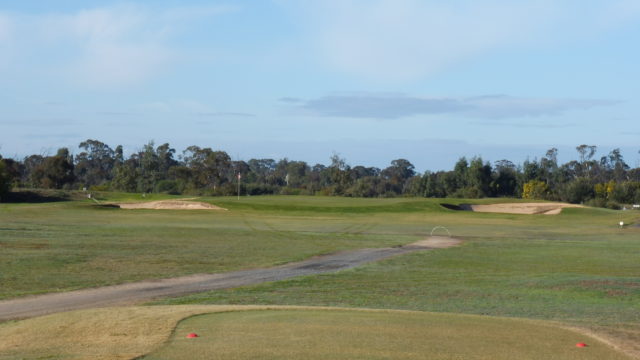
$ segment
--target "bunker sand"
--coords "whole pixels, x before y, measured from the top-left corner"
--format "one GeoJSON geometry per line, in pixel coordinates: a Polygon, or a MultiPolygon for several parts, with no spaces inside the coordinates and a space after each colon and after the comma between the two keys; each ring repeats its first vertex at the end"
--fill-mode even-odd
{"type": "Polygon", "coordinates": [[[26,318],[65,311],[111,306],[130,305],[163,297],[170,297],[212,290],[238,287],[308,275],[334,272],[355,267],[363,264],[417,251],[439,249],[459,245],[461,240],[447,237],[433,236],[424,240],[403,246],[388,248],[367,248],[314,257],[306,260],[270,268],[245,270],[216,274],[202,274],[166,279],[147,281],[97,288],[27,297],[0,301],[0,321],[26,318]]]}
{"type": "Polygon", "coordinates": [[[535,214],[556,215],[561,213],[562,209],[567,208],[571,208],[584,207],[580,205],[564,203],[507,203],[503,204],[477,205],[470,205],[472,211],[477,212],[509,213],[512,214],[535,214]]]}
{"type": "Polygon", "coordinates": [[[554,215],[560,214],[564,208],[580,208],[585,206],[575,204],[563,203],[503,203],[499,204],[489,204],[485,205],[467,204],[459,206],[464,210],[468,210],[476,212],[504,213],[513,214],[527,214],[531,215],[535,214],[554,215]]]}
{"type": "Polygon", "coordinates": [[[203,202],[183,200],[159,200],[161,201],[156,201],[136,203],[120,203],[112,204],[124,209],[144,209],[167,210],[227,210],[227,209],[203,202]]]}

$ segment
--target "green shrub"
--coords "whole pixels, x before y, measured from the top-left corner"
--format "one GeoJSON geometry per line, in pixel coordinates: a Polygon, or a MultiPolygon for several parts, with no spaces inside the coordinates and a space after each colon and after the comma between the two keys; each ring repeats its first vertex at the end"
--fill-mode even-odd
{"type": "Polygon", "coordinates": [[[179,185],[177,181],[173,180],[162,180],[156,184],[155,191],[155,192],[173,194],[180,194],[179,185]]]}
{"type": "Polygon", "coordinates": [[[12,185],[12,178],[10,174],[4,161],[0,157],[0,202],[4,200],[9,191],[12,185]]]}
{"type": "Polygon", "coordinates": [[[561,195],[562,200],[572,203],[583,203],[595,197],[595,191],[593,186],[589,179],[585,178],[578,178],[567,185],[561,195]]]}
{"type": "Polygon", "coordinates": [[[549,193],[549,189],[547,184],[545,182],[537,180],[531,180],[523,185],[522,198],[525,199],[545,199],[549,193]]]}

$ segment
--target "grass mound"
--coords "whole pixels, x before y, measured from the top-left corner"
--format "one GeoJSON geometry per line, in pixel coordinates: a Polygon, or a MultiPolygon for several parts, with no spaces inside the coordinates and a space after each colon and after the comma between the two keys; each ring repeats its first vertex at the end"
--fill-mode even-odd
{"type": "Polygon", "coordinates": [[[80,359],[132,359],[148,354],[144,359],[209,359],[213,358],[246,359],[250,358],[271,359],[372,359],[383,358],[408,359],[628,359],[607,345],[585,335],[545,322],[480,316],[401,311],[369,310],[281,306],[154,306],[93,309],[58,314],[20,321],[0,324],[0,359],[49,358],[80,359]],[[185,339],[189,332],[196,332],[200,337],[196,339],[185,339]],[[575,344],[582,341],[590,345],[586,348],[576,348],[575,344]]]}
{"type": "Polygon", "coordinates": [[[577,333],[538,322],[464,315],[387,311],[337,310],[300,309],[296,310],[273,310],[234,312],[202,315],[190,318],[180,323],[169,343],[143,359],[182,359],[187,353],[190,359],[208,359],[212,358],[233,359],[475,359],[619,359],[625,358],[607,346],[577,333]],[[575,344],[585,340],[590,346],[585,349],[576,348],[575,344]],[[196,332],[200,337],[196,339],[186,339],[185,334],[196,332]]]}

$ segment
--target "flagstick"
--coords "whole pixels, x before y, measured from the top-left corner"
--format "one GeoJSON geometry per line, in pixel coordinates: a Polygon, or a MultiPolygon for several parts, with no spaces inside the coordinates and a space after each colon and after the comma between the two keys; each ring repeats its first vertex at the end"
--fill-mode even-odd
{"type": "Polygon", "coordinates": [[[238,182],[238,193],[237,191],[238,200],[240,200],[240,185],[241,175],[239,172],[237,176],[238,182]]]}

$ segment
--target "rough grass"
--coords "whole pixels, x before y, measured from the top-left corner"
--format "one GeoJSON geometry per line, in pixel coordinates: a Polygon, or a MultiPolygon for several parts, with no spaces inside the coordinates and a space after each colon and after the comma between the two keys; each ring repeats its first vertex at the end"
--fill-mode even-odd
{"type": "Polygon", "coordinates": [[[156,306],[95,309],[56,314],[22,321],[0,324],[0,359],[133,359],[149,353],[148,359],[327,359],[380,359],[384,358],[425,359],[627,359],[607,345],[591,337],[559,327],[554,323],[477,316],[398,311],[355,310],[322,308],[251,306],[156,306]],[[186,334],[195,331],[201,336],[196,339],[184,339],[186,334]],[[575,347],[576,342],[586,342],[590,347],[580,349],[575,347]]]}
{"type": "Polygon", "coordinates": [[[194,306],[169,306],[156,308],[144,307],[127,307],[84,310],[49,315],[26,320],[0,323],[0,359],[133,359],[152,351],[169,338],[178,321],[186,317],[196,314],[219,311],[228,311],[240,307],[194,306]]]}
{"type": "MultiPolygon", "coordinates": [[[[390,231],[375,218],[358,215],[342,215],[319,205],[317,210],[302,214],[294,210],[284,212],[253,210],[227,199],[200,199],[214,203],[223,200],[223,207],[233,207],[229,212],[217,212],[156,210],[127,210],[99,207],[91,200],[29,204],[0,204],[0,299],[36,293],[71,290],[86,287],[107,285],[145,279],[170,277],[189,274],[221,272],[253,267],[266,267],[307,258],[311,256],[355,248],[389,246],[416,241],[421,237],[410,230],[390,231]]],[[[126,195],[116,194],[105,201],[126,199],[126,195]]],[[[349,207],[348,200],[342,200],[343,207],[349,207]]],[[[254,198],[241,200],[249,203],[254,198]]],[[[376,201],[375,206],[385,203],[376,201]]]]}
{"type": "MultiPolygon", "coordinates": [[[[81,200],[49,202],[0,204],[0,299],[39,293],[71,290],[87,287],[108,285],[145,279],[170,277],[189,274],[222,272],[252,267],[265,267],[303,259],[316,255],[357,248],[391,246],[413,242],[422,238],[436,225],[447,225],[456,235],[473,236],[485,231],[514,233],[503,227],[511,221],[509,217],[495,217],[493,213],[478,217],[441,208],[439,200],[413,199],[356,199],[329,197],[276,196],[232,198],[196,198],[231,210],[224,212],[153,210],[128,210],[100,207],[92,200],[82,199],[82,193],[74,192],[69,197],[81,200]]],[[[148,201],[181,197],[158,194],[148,195],[144,198],[139,194],[99,193],[95,195],[101,202],[148,201]]],[[[544,221],[520,219],[512,225],[523,231],[550,225],[544,221]]]]}

